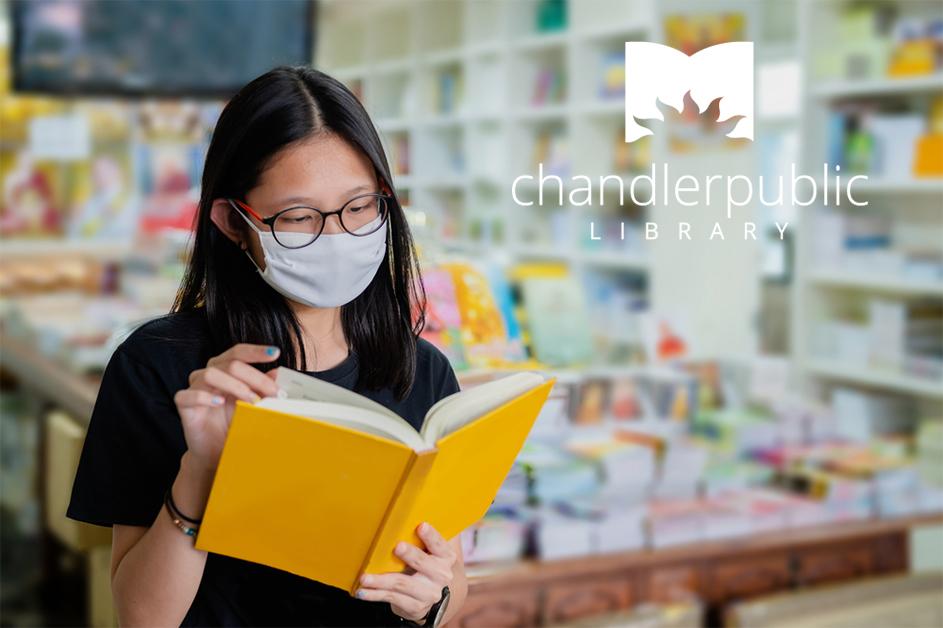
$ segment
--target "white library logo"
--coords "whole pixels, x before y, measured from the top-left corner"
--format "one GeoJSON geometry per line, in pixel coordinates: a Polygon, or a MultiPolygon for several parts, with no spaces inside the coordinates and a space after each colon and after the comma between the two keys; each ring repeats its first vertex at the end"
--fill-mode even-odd
{"type": "Polygon", "coordinates": [[[715,99],[720,98],[718,122],[723,122],[735,117],[740,117],[735,127],[726,136],[730,138],[745,138],[752,141],[754,136],[753,42],[734,42],[718,44],[701,50],[690,56],[666,45],[647,42],[625,42],[625,142],[633,142],[644,136],[654,134],[651,130],[639,124],[637,120],[650,119],[665,120],[656,101],[669,106],[681,113],[684,107],[684,98],[688,92],[702,114],[715,99]]]}

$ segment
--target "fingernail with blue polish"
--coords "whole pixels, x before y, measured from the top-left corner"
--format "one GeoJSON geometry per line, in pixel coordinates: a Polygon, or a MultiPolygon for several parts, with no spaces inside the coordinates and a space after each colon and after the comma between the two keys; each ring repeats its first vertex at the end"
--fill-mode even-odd
{"type": "Polygon", "coordinates": [[[364,590],[360,589],[356,591],[356,596],[361,599],[365,598],[366,594],[364,590]]]}
{"type": "Polygon", "coordinates": [[[220,396],[214,396],[211,402],[215,405],[222,405],[224,402],[224,398],[220,396]]]}
{"type": "Polygon", "coordinates": [[[273,346],[269,346],[266,350],[267,355],[271,356],[275,356],[278,352],[279,350],[278,348],[273,346]]]}

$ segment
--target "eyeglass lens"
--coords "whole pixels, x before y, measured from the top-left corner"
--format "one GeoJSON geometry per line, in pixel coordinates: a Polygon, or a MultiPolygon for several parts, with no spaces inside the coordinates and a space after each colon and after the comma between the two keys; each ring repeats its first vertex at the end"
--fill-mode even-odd
{"type": "MultiPolygon", "coordinates": [[[[279,242],[285,246],[296,248],[309,244],[321,234],[324,226],[324,218],[319,212],[311,208],[300,207],[288,210],[278,215],[273,224],[273,230],[277,240],[280,234],[284,234],[279,242]],[[303,238],[304,233],[311,237],[303,238]]],[[[341,226],[346,232],[359,236],[368,235],[381,227],[384,221],[376,218],[386,218],[386,199],[379,195],[368,195],[349,200],[339,215],[341,226]]]]}

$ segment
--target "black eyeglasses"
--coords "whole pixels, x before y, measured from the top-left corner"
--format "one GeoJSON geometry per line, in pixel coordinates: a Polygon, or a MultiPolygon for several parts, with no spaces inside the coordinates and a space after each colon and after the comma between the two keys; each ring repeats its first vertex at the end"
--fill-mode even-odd
{"type": "Polygon", "coordinates": [[[349,234],[360,237],[372,234],[381,228],[386,221],[391,197],[383,193],[370,193],[354,197],[337,210],[326,212],[313,207],[297,206],[284,209],[269,217],[263,217],[244,202],[234,199],[228,199],[233,206],[245,210],[248,214],[269,227],[276,241],[285,248],[296,249],[310,245],[320,236],[327,220],[332,215],[337,215],[342,229],[349,234]]]}

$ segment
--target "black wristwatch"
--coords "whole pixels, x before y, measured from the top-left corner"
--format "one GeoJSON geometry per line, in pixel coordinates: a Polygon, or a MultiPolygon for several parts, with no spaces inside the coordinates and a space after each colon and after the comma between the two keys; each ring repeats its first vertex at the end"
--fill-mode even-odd
{"type": "Polygon", "coordinates": [[[441,625],[449,604],[450,594],[450,590],[448,586],[444,586],[442,591],[442,595],[439,601],[432,606],[421,624],[401,617],[399,622],[403,626],[429,628],[437,628],[441,625]]]}

